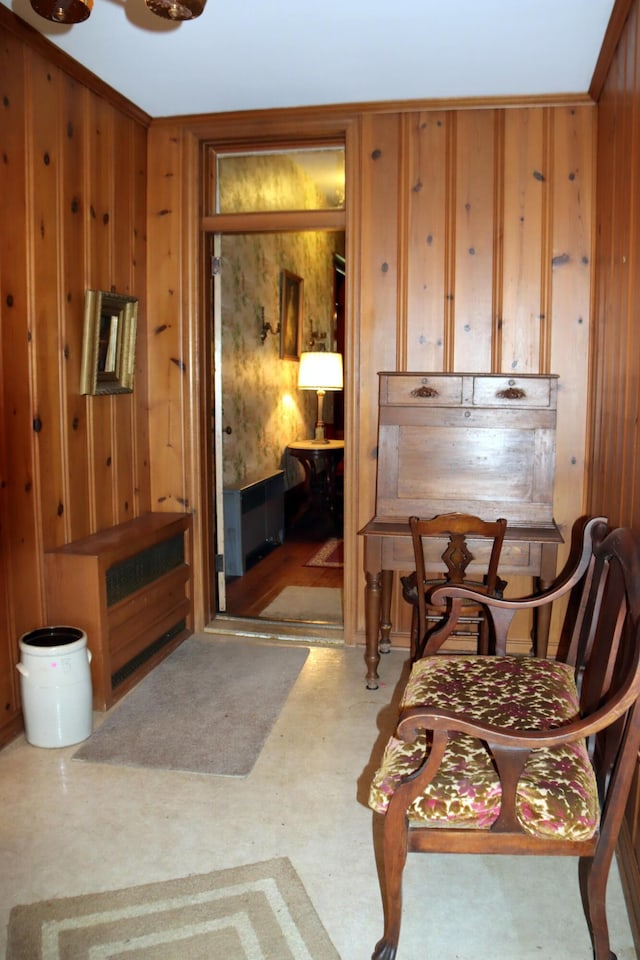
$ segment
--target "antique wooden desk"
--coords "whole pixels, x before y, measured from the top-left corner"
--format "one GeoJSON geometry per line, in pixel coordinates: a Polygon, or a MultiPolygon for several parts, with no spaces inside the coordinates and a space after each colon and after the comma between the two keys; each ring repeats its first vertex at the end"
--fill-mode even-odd
{"type": "MultiPolygon", "coordinates": [[[[506,517],[508,525],[499,568],[501,576],[516,575],[531,576],[543,587],[556,576],[557,546],[564,540],[552,517],[555,439],[557,377],[529,375],[514,377],[484,374],[380,373],[376,514],[359,532],[364,538],[365,605],[367,688],[377,689],[379,655],[389,649],[392,626],[390,618],[393,571],[409,571],[415,566],[407,518],[411,515],[428,517],[453,511],[473,514],[491,519],[506,517]]],[[[550,622],[541,616],[536,623],[536,652],[545,655],[550,622]]],[[[485,544],[470,542],[475,561],[469,568],[470,575],[486,566],[485,544]]],[[[433,540],[434,571],[440,570],[444,541],[433,540]]]]}

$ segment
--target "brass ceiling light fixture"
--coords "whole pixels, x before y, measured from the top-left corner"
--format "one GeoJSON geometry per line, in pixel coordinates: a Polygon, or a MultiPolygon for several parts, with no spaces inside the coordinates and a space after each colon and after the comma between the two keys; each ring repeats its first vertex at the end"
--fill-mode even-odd
{"type": "MultiPolygon", "coordinates": [[[[39,15],[46,19],[57,23],[70,24],[81,23],[89,17],[93,4],[93,0],[30,0],[33,10],[39,15]]],[[[200,16],[204,9],[207,0],[145,0],[147,8],[156,15],[175,22],[190,20],[200,16]]]]}
{"type": "Polygon", "coordinates": [[[193,19],[199,16],[203,12],[206,0],[145,0],[146,6],[155,14],[166,19],[177,21],[181,21],[193,19]]]}
{"type": "Polygon", "coordinates": [[[80,23],[89,17],[93,4],[93,0],[31,0],[31,5],[34,11],[44,18],[57,23],[69,24],[80,23]]]}

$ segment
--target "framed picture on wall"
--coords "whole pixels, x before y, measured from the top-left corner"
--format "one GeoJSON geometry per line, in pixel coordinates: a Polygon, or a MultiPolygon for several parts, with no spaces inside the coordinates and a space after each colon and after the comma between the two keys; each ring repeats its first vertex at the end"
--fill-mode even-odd
{"type": "Polygon", "coordinates": [[[281,359],[299,360],[301,351],[303,316],[303,279],[287,270],[282,270],[280,277],[280,355],[281,359]]]}

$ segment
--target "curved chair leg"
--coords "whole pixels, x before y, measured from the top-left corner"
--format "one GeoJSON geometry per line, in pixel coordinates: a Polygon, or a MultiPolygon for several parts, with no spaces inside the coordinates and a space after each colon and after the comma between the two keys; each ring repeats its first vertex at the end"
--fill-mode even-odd
{"type": "Polygon", "coordinates": [[[592,941],[594,956],[594,960],[616,960],[615,954],[610,949],[608,926],[606,911],[606,889],[611,859],[611,855],[599,858],[585,857],[579,859],[579,873],[580,887],[583,905],[592,941]]]}
{"type": "Polygon", "coordinates": [[[383,937],[376,944],[371,960],[394,960],[397,950],[401,921],[402,899],[402,877],[407,855],[407,827],[406,818],[403,811],[398,814],[390,808],[385,817],[383,840],[383,865],[384,885],[383,896],[385,920],[383,937]]]}

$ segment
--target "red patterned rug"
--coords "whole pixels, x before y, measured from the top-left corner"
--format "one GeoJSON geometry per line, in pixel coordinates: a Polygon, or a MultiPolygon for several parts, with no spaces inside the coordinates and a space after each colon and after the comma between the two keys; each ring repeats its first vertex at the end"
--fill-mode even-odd
{"type": "Polygon", "coordinates": [[[320,548],[305,564],[305,566],[338,568],[343,567],[343,539],[329,538],[320,548]]]}

